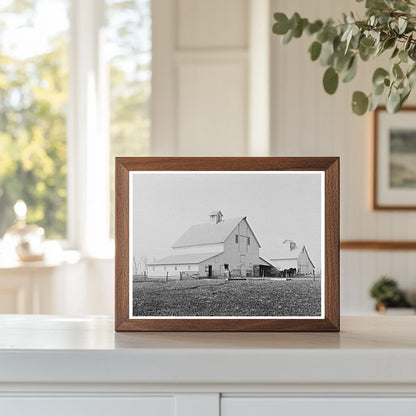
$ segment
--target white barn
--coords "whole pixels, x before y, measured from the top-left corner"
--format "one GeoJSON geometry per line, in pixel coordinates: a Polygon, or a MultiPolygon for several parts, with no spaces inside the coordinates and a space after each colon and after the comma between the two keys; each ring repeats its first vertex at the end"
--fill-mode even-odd
{"type": "Polygon", "coordinates": [[[147,271],[148,277],[162,277],[166,276],[175,278],[194,275],[205,277],[213,277],[234,275],[243,276],[260,276],[266,270],[270,270],[271,265],[259,256],[260,243],[247,221],[246,217],[241,217],[223,220],[222,211],[213,211],[209,216],[209,222],[192,226],[172,245],[172,254],[156,261],[148,264],[147,271]]]}
{"type": "Polygon", "coordinates": [[[275,268],[280,271],[294,269],[296,269],[296,272],[300,274],[313,274],[315,270],[315,266],[310,257],[305,245],[299,246],[292,240],[285,240],[279,250],[277,250],[276,257],[270,260],[270,261],[275,268]]]}

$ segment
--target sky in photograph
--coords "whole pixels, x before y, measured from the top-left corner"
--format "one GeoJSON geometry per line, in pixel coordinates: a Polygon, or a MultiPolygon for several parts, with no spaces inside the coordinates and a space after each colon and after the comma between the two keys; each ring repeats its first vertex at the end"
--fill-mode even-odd
{"type": "Polygon", "coordinates": [[[224,216],[224,220],[237,217],[246,217],[261,245],[260,256],[268,260],[276,256],[276,248],[282,247],[282,242],[287,239],[293,240],[299,245],[305,244],[316,267],[321,269],[321,175],[317,173],[251,173],[246,174],[236,173],[169,173],[164,174],[158,173],[132,173],[133,207],[133,254],[137,262],[145,255],[149,262],[172,254],[171,246],[191,225],[209,222],[209,214],[215,210],[221,210],[224,216]]]}

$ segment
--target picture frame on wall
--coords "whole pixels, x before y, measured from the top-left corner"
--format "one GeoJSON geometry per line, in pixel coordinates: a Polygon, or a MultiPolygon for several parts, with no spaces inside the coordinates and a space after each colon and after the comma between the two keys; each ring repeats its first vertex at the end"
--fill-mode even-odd
{"type": "Polygon", "coordinates": [[[373,118],[373,192],[373,210],[416,210],[416,107],[404,107],[399,113],[393,114],[388,113],[385,107],[379,107],[374,111],[373,118]]]}
{"type": "Polygon", "coordinates": [[[339,157],[314,157],[192,158],[116,157],[115,282],[115,331],[339,331],[339,157]]]}

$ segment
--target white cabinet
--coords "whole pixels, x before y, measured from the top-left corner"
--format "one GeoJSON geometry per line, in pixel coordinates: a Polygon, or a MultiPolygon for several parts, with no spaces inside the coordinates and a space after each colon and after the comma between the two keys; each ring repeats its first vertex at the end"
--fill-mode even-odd
{"type": "Polygon", "coordinates": [[[341,319],[341,333],[115,333],[113,320],[105,317],[65,317],[40,315],[0,316],[0,415],[15,416],[119,416],[311,416],[392,416],[416,416],[416,316],[397,316],[347,317],[341,319]]]}
{"type": "Polygon", "coordinates": [[[174,397],[118,397],[120,398],[109,397],[91,396],[87,397],[79,397],[75,396],[59,397],[54,396],[32,397],[0,398],[0,414],[10,416],[23,416],[27,415],[34,416],[102,416],[175,416],[174,397]]]}
{"type": "Polygon", "coordinates": [[[416,413],[416,398],[391,398],[387,399],[383,398],[295,398],[251,397],[230,398],[224,397],[221,402],[221,416],[276,416],[280,415],[293,416],[299,415],[318,416],[348,416],[355,415],[359,416],[363,415],[368,416],[390,416],[395,414],[402,416],[414,416],[416,413]]]}

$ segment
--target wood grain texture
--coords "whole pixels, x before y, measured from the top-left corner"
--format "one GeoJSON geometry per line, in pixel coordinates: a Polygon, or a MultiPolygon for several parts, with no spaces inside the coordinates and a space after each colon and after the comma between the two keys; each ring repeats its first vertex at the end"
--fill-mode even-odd
{"type": "Polygon", "coordinates": [[[116,225],[115,229],[116,249],[115,282],[115,331],[284,331],[339,331],[339,161],[338,157],[303,157],[291,158],[282,157],[230,158],[225,157],[213,158],[182,158],[178,157],[156,158],[116,158],[116,225]],[[129,174],[134,171],[325,171],[325,319],[319,319],[218,319],[214,318],[204,319],[129,319],[129,174]]]}
{"type": "Polygon", "coordinates": [[[416,250],[416,241],[390,241],[364,240],[356,241],[350,240],[352,241],[342,241],[340,244],[340,248],[343,250],[387,250],[391,251],[416,250]]]}
{"type": "MultiPolygon", "coordinates": [[[[378,201],[378,179],[377,181],[378,173],[378,136],[379,130],[378,125],[379,115],[381,111],[387,111],[385,106],[379,106],[373,113],[373,117],[372,121],[373,127],[373,152],[372,156],[373,160],[373,172],[372,181],[373,189],[372,200],[373,204],[372,205],[374,210],[406,211],[412,211],[416,210],[416,205],[411,206],[393,205],[381,205],[378,201]]],[[[416,112],[416,106],[406,106],[399,111],[403,112],[416,112]]]]}

